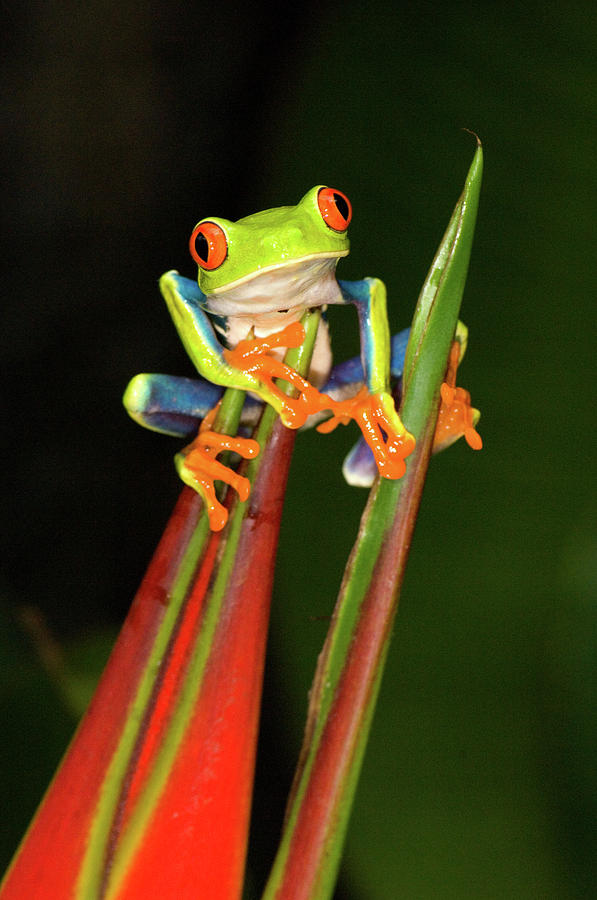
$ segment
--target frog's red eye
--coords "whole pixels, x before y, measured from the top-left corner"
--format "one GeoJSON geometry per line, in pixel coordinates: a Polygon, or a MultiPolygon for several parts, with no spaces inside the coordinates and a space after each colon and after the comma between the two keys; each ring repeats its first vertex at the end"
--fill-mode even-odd
{"type": "Polygon", "coordinates": [[[346,196],[341,192],[332,188],[324,187],[318,192],[317,201],[320,212],[326,224],[332,229],[339,232],[345,231],[349,226],[352,216],[352,208],[350,202],[346,196]]]}
{"type": "Polygon", "coordinates": [[[198,224],[192,232],[189,243],[190,252],[197,265],[206,270],[213,270],[220,266],[224,261],[227,255],[228,247],[225,231],[215,222],[205,221],[198,224]]]}

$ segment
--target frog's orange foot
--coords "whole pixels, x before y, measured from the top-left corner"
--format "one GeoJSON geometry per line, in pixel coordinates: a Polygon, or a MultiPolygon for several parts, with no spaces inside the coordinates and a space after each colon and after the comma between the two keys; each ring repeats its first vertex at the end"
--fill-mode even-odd
{"type": "Polygon", "coordinates": [[[274,395],[279,401],[279,413],[285,425],[292,429],[297,429],[304,425],[310,415],[321,410],[326,407],[323,397],[310,383],[291,367],[281,361],[267,355],[255,359],[249,368],[244,369],[249,373],[255,375],[267,389],[269,393],[274,395]],[[284,393],[276,383],[276,379],[286,381],[298,391],[298,397],[291,397],[284,393]]]}
{"type": "Polygon", "coordinates": [[[367,443],[372,451],[379,471],[382,476],[389,479],[397,479],[402,477],[406,469],[404,460],[414,450],[415,441],[412,435],[402,426],[397,416],[391,422],[384,400],[389,395],[379,394],[370,394],[365,386],[354,397],[343,401],[332,401],[328,399],[328,408],[332,409],[333,417],[317,426],[317,430],[328,434],[340,424],[346,424],[351,420],[356,421],[367,443]]]}
{"type": "Polygon", "coordinates": [[[278,409],[284,423],[289,428],[296,429],[304,425],[309,416],[327,407],[327,399],[294,369],[270,354],[272,350],[278,347],[297,347],[302,344],[305,334],[303,326],[297,322],[266,338],[240,341],[235,348],[224,350],[224,357],[229,364],[238,369],[257,378],[278,401],[279,405],[278,409]],[[286,381],[298,391],[298,396],[293,398],[284,393],[275,382],[276,378],[286,381]]]}
{"type": "Polygon", "coordinates": [[[455,386],[456,376],[460,353],[460,344],[456,340],[452,346],[446,380],[441,387],[441,404],[434,439],[434,453],[442,450],[464,435],[466,441],[472,449],[480,450],[483,444],[482,438],[474,428],[481,414],[471,404],[470,393],[466,390],[455,386]]]}
{"type": "Polygon", "coordinates": [[[249,480],[217,460],[216,455],[224,450],[232,451],[247,459],[258,455],[260,448],[258,442],[251,439],[233,437],[208,430],[201,430],[192,444],[178,455],[176,460],[179,473],[184,482],[199,492],[203,498],[212,531],[220,531],[225,525],[228,518],[228,512],[217,498],[214,481],[221,481],[231,486],[238,494],[241,501],[246,501],[250,493],[250,484],[249,480]]]}

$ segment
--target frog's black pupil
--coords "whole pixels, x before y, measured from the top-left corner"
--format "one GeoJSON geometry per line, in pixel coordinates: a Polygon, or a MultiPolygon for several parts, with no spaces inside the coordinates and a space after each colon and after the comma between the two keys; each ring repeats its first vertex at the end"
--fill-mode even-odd
{"type": "Polygon", "coordinates": [[[202,232],[198,232],[196,239],[195,244],[197,254],[204,263],[208,263],[209,249],[209,245],[207,240],[205,236],[202,232]]]}
{"type": "Polygon", "coordinates": [[[346,200],[343,196],[338,193],[334,193],[333,196],[335,204],[338,210],[342,217],[346,220],[349,214],[349,209],[348,204],[346,200]]]}

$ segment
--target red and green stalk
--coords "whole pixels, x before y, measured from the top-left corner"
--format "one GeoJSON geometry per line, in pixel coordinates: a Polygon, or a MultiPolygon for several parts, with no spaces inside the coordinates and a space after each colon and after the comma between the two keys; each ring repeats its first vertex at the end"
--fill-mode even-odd
{"type": "MultiPolygon", "coordinates": [[[[229,522],[224,532],[210,533],[200,499],[191,489],[185,487],[153,558],[89,708],[0,889],[1,900],[49,900],[119,898],[209,897],[213,900],[235,900],[242,890],[262,679],[274,562],[287,476],[295,434],[280,423],[272,409],[266,407],[255,435],[263,451],[246,466],[252,486],[250,501],[241,505],[228,490],[229,522]]],[[[319,320],[318,311],[304,318],[306,337],[302,347],[289,353],[288,363],[304,373],[308,368],[319,320]]],[[[235,434],[244,394],[229,390],[215,426],[225,432],[235,434]]]]}
{"type": "Polygon", "coordinates": [[[405,361],[401,418],[416,438],[416,448],[407,461],[406,475],[399,481],[378,480],[372,489],[347,568],[312,688],[305,737],[289,803],[281,842],[262,900],[325,900],[332,896],[350,812],[377,697],[434,436],[441,384],[445,375],[469,263],[482,174],[482,151],[479,143],[464,188],[419,297],[405,361]]]}

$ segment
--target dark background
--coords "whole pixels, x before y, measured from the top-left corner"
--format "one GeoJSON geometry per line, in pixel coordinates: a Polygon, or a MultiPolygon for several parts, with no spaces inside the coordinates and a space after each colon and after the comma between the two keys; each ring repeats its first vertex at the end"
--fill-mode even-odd
{"type": "MultiPolygon", "coordinates": [[[[158,276],[171,267],[195,275],[185,242],[197,219],[215,213],[232,219],[269,206],[293,204],[315,183],[342,188],[353,201],[352,254],[340,267],[347,279],[376,274],[387,282],[393,330],[408,324],[421,283],[461,188],[475,146],[462,127],[475,130],[485,143],[486,169],[477,233],[462,314],[472,333],[461,379],[482,411],[483,453],[459,445],[432,463],[382,693],[354,811],[338,898],[357,900],[403,897],[558,898],[591,897],[597,872],[596,677],[595,653],[597,559],[593,488],[597,43],[597,9],[591,1],[557,4],[301,3],[271,11],[268,5],[91,1],[11,4],[3,54],[5,250],[2,401],[7,443],[1,665],[2,858],[7,862],[67,742],[75,721],[180,489],[171,461],[177,442],[135,427],[121,408],[122,389],[137,371],[193,374],[157,289],[158,276]]],[[[339,466],[355,435],[341,429],[329,437],[307,434],[297,440],[278,565],[251,863],[252,880],[258,889],[274,850],[284,798],[300,742],[307,690],[366,494],[343,484],[339,466]]],[[[338,359],[357,351],[357,323],[350,311],[336,310],[332,320],[338,359]]]]}

